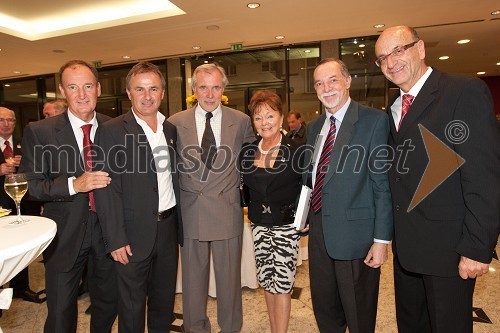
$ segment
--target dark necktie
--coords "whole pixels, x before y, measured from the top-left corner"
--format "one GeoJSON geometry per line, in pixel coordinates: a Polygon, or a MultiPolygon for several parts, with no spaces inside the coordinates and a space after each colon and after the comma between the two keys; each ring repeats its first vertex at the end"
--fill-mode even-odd
{"type": "MultiPolygon", "coordinates": [[[[92,124],[87,124],[80,127],[83,129],[83,145],[84,165],[85,171],[92,171],[92,142],[90,138],[90,134],[92,126],[92,124]]],[[[94,198],[93,191],[88,192],[89,197],[89,201],[90,209],[95,212],[96,211],[94,198]]]]}
{"type": "Polygon", "coordinates": [[[405,117],[413,101],[414,98],[415,97],[409,94],[404,94],[402,97],[402,111],[400,120],[398,126],[398,132],[399,130],[402,122],[404,117],[405,117]]]}
{"type": "Polygon", "coordinates": [[[208,169],[212,169],[212,164],[215,158],[217,151],[216,142],[215,138],[210,122],[210,120],[213,116],[212,112],[206,112],[205,117],[206,115],[206,119],[205,130],[202,139],[201,145],[202,151],[201,158],[203,162],[207,167],[208,169]]]}
{"type": "Polygon", "coordinates": [[[330,156],[333,149],[334,143],[336,136],[336,129],[335,120],[334,116],[330,116],[330,128],[322,150],[316,171],[316,175],[314,187],[312,192],[311,205],[315,214],[321,210],[322,204],[321,196],[324,183],[324,179],[329,167],[330,156]]]}
{"type": "Polygon", "coordinates": [[[11,147],[10,143],[7,139],[5,142],[5,146],[6,146],[3,151],[4,159],[7,160],[8,158],[12,158],[14,156],[13,151],[11,147]]]}

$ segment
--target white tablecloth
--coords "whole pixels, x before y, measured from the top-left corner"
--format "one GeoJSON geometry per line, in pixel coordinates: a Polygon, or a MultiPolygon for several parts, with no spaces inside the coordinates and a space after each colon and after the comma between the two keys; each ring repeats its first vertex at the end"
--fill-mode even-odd
{"type": "MultiPolygon", "coordinates": [[[[250,223],[246,220],[244,224],[243,234],[242,251],[241,276],[241,286],[255,289],[259,287],[256,275],[256,268],[253,241],[253,236],[250,223]]],[[[209,290],[209,296],[216,297],[216,287],[215,276],[213,266],[213,262],[211,261],[210,269],[209,290]]],[[[301,265],[303,260],[307,260],[307,243],[302,238],[297,261],[297,265],[301,265]]],[[[179,262],[176,291],[178,293],[182,293],[182,283],[181,260],[179,262]]]]}
{"type": "MultiPolygon", "coordinates": [[[[50,243],[55,236],[57,228],[55,222],[47,218],[36,216],[22,216],[30,220],[27,224],[17,225],[8,223],[16,219],[16,216],[13,215],[0,218],[0,285],[2,285],[11,279],[40,255],[50,243]]],[[[10,304],[11,297],[5,297],[12,295],[10,289],[5,289],[0,295],[0,309],[7,309],[10,304]]]]}

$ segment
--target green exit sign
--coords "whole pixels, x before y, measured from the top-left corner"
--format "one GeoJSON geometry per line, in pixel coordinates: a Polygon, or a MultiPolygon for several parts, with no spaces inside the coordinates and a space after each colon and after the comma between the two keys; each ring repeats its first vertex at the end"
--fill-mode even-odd
{"type": "Polygon", "coordinates": [[[236,51],[242,50],[243,48],[243,44],[241,43],[235,43],[237,44],[232,44],[231,46],[231,50],[236,51]]]}
{"type": "Polygon", "coordinates": [[[101,68],[102,66],[102,61],[93,61],[93,64],[95,68],[101,68]]]}

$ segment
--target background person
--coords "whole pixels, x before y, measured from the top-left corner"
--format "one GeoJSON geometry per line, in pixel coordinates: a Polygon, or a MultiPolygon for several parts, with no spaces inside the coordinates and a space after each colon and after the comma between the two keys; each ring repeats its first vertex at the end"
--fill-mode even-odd
{"type": "Polygon", "coordinates": [[[250,118],[242,112],[221,105],[221,98],[228,81],[223,68],[215,64],[204,64],[195,69],[192,76],[192,88],[198,102],[196,106],[185,111],[179,112],[170,117],[169,121],[177,127],[177,150],[180,156],[180,163],[192,170],[180,170],[181,210],[184,229],[184,245],[181,249],[183,298],[183,315],[184,327],[187,332],[210,332],[211,328],[206,312],[210,267],[210,255],[212,253],[217,287],[217,316],[222,332],[239,332],[242,326],[241,265],[243,223],[243,211],[240,206],[239,191],[239,176],[236,166],[236,160],[243,143],[255,141],[250,118]]]}
{"type": "Polygon", "coordinates": [[[49,101],[44,104],[43,110],[43,114],[45,118],[53,117],[53,116],[66,112],[68,107],[66,100],[62,99],[58,99],[53,101],[49,101]]]}
{"type": "Polygon", "coordinates": [[[390,169],[390,181],[393,201],[395,232],[393,247],[396,306],[398,329],[403,332],[472,332],[472,299],[476,277],[487,273],[500,228],[500,170],[499,128],[494,115],[491,94],[482,80],[469,77],[447,74],[425,65],[425,46],[415,30],[405,25],[385,29],[376,42],[375,48],[377,63],[388,80],[397,85],[400,89],[392,98],[387,109],[390,120],[389,144],[396,150],[408,140],[414,148],[405,154],[405,173],[401,167],[390,169]],[[464,159],[465,163],[447,178],[413,209],[407,211],[429,161],[419,126],[423,126],[442,142],[464,159]],[[465,124],[468,136],[465,141],[455,144],[446,137],[448,124],[465,124]]]}
{"type": "Polygon", "coordinates": [[[265,291],[265,296],[271,327],[271,332],[287,332],[291,306],[291,294],[294,283],[300,236],[293,225],[295,203],[300,191],[301,186],[300,157],[299,145],[289,138],[284,136],[280,131],[283,121],[283,114],[280,96],[269,90],[259,90],[254,93],[249,104],[250,115],[260,138],[252,144],[243,148],[240,154],[240,165],[245,185],[249,187],[250,199],[248,210],[253,232],[258,282],[265,291]]]}
{"type": "Polygon", "coordinates": [[[323,59],[314,70],[314,85],[318,98],[326,108],[326,112],[309,124],[307,134],[307,145],[316,145],[319,152],[314,161],[310,155],[306,157],[306,166],[310,166],[310,172],[304,175],[304,181],[313,186],[309,219],[309,267],[312,305],[320,332],[345,332],[347,326],[350,333],[365,332],[374,332],[376,319],[381,265],[387,260],[387,247],[392,238],[393,228],[390,191],[387,173],[382,170],[385,161],[376,161],[371,154],[373,150],[386,145],[389,128],[388,117],[384,112],[357,103],[349,97],[351,77],[345,64],[338,59],[323,59]]]}
{"type": "Polygon", "coordinates": [[[300,112],[296,111],[289,111],[287,118],[287,122],[289,126],[290,130],[287,134],[287,136],[300,145],[305,144],[307,140],[306,133],[306,125],[302,121],[300,112]]]}
{"type": "Polygon", "coordinates": [[[96,131],[109,117],[95,112],[96,103],[101,91],[97,71],[92,65],[80,60],[73,60],[64,64],[59,71],[60,82],[59,89],[69,104],[68,112],[29,124],[24,131],[22,150],[23,154],[20,170],[27,175],[29,186],[28,192],[31,197],[44,202],[44,216],[55,221],[57,225],[57,232],[55,238],[43,253],[48,312],[44,332],[75,332],[77,325],[77,297],[79,282],[88,259],[92,258],[92,269],[89,273],[89,288],[92,305],[90,326],[91,332],[110,332],[116,316],[116,277],[112,259],[106,256],[106,251],[101,229],[95,209],[93,197],[93,190],[107,186],[110,181],[108,174],[100,171],[91,171],[92,164],[85,163],[91,151],[96,131]]]}

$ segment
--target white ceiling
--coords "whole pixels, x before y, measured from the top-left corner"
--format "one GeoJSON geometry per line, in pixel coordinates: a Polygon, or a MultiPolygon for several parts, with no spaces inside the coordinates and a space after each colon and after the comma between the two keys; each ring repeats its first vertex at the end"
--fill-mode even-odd
{"type": "MultiPolygon", "coordinates": [[[[0,27],[0,80],[56,72],[64,62],[71,59],[100,60],[103,66],[132,62],[142,59],[150,59],[229,51],[231,43],[242,43],[245,49],[379,34],[381,29],[374,29],[373,24],[384,23],[386,27],[402,24],[414,26],[427,45],[427,63],[443,70],[473,74],[479,71],[486,71],[488,75],[500,75],[500,66],[496,65],[500,60],[500,15],[490,15],[493,11],[500,10],[500,2],[491,0],[460,0],[380,1],[286,0],[257,0],[261,5],[259,9],[249,10],[246,5],[250,0],[171,0],[184,14],[162,18],[163,12],[148,15],[144,14],[131,18],[61,31],[64,35],[32,40],[21,38],[19,33],[0,27]],[[458,46],[457,41],[464,38],[471,39],[470,43],[458,46]],[[440,56],[447,55],[451,58],[446,61],[436,60],[440,56]],[[276,35],[285,35],[284,40],[275,40],[276,35]],[[219,30],[210,30],[206,27],[217,25],[219,30]],[[192,50],[194,45],[202,47],[199,51],[192,50]],[[65,53],[56,53],[52,50],[63,50],[65,53]],[[131,59],[122,59],[127,54],[131,59]]],[[[144,6],[143,1],[121,0],[88,0],[84,2],[59,0],[45,1],[34,0],[16,1],[2,0],[0,4],[0,13],[28,22],[33,22],[45,16],[63,20],[70,13],[93,13],[85,15],[90,19],[97,18],[101,4],[118,6],[117,11],[126,3],[137,2],[144,6]]],[[[0,26],[6,24],[0,18],[0,26]]]]}

